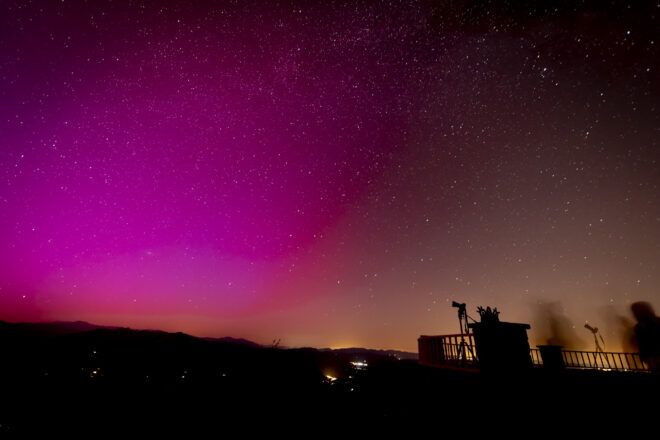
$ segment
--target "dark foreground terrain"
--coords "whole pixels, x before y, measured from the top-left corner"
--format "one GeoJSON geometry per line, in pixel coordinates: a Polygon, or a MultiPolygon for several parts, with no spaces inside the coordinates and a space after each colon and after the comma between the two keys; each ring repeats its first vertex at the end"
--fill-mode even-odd
{"type": "Polygon", "coordinates": [[[658,412],[658,375],[579,372],[551,375],[539,372],[493,376],[423,367],[410,360],[399,360],[395,357],[351,351],[321,351],[313,349],[262,348],[252,344],[194,338],[188,335],[114,328],[93,328],[80,324],[15,324],[0,322],[0,437],[68,434],[85,436],[175,434],[197,437],[210,432],[216,437],[231,432],[292,432],[311,425],[317,434],[327,429],[373,430],[394,427],[426,431],[436,437],[463,430],[507,433],[531,429],[534,435],[553,429],[559,431],[578,425],[601,430],[618,423],[632,429],[654,425],[658,412]],[[367,360],[369,366],[361,371],[349,362],[367,360]]]}

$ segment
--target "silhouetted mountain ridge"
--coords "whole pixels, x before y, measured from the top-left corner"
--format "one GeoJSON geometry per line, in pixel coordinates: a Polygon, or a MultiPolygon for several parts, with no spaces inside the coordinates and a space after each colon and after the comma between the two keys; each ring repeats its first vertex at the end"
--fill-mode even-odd
{"type": "Polygon", "coordinates": [[[236,338],[227,336],[225,337],[216,338],[212,337],[207,337],[203,338],[204,340],[211,341],[225,342],[244,345],[255,347],[263,347],[262,345],[254,342],[247,339],[241,338],[236,338]]]}
{"type": "MultiPolygon", "coordinates": [[[[249,346],[257,348],[261,348],[268,347],[244,338],[239,338],[227,336],[223,337],[199,337],[190,335],[180,332],[167,332],[162,330],[146,329],[133,329],[129,327],[99,325],[83,321],[64,321],[42,322],[33,323],[29,322],[21,322],[13,323],[0,320],[0,325],[5,324],[10,324],[18,330],[47,337],[62,336],[74,333],[91,331],[100,329],[111,330],[129,330],[133,332],[142,332],[172,334],[180,334],[188,336],[192,338],[200,339],[211,342],[224,342],[249,346]]],[[[400,359],[404,359],[417,360],[417,353],[396,350],[382,349],[373,349],[358,347],[342,348],[338,349],[326,348],[304,347],[322,351],[330,351],[359,356],[361,355],[390,356],[400,359]]],[[[290,349],[293,347],[280,346],[277,348],[286,349],[290,349]]]]}
{"type": "Polygon", "coordinates": [[[23,322],[13,323],[0,320],[0,325],[10,325],[14,331],[46,337],[52,337],[61,336],[73,333],[84,332],[99,329],[116,329],[121,328],[114,326],[104,326],[92,324],[84,321],[79,321],[69,322],[65,321],[43,322],[37,323],[23,322]]]}

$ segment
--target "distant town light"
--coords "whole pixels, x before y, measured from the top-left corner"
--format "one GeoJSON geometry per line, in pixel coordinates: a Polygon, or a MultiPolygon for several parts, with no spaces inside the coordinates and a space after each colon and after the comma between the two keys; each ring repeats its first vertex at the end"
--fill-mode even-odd
{"type": "Polygon", "coordinates": [[[365,361],[353,361],[355,362],[350,362],[352,366],[356,368],[356,369],[363,370],[367,368],[368,367],[368,363],[365,361]]]}

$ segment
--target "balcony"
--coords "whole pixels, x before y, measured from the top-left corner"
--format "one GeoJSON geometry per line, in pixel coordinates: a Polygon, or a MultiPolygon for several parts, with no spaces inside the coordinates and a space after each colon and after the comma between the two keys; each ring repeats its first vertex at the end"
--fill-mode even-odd
{"type": "MultiPolygon", "coordinates": [[[[540,346],[529,350],[529,354],[533,368],[543,368],[582,370],[653,373],[660,373],[660,356],[653,356],[643,359],[639,353],[603,352],[563,350],[558,346],[540,346]]],[[[428,366],[451,369],[457,369],[469,371],[480,371],[478,356],[473,334],[454,334],[450,335],[427,336],[423,335],[418,338],[419,364],[428,366]]]]}
{"type": "Polygon", "coordinates": [[[452,334],[454,335],[430,336],[421,335],[418,339],[419,363],[423,365],[437,367],[475,371],[479,371],[473,334],[452,334]]]}

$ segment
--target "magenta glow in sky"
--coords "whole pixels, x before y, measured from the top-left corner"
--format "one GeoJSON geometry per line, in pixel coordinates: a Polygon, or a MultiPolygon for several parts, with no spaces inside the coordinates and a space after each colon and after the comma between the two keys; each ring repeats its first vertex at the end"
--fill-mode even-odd
{"type": "Polygon", "coordinates": [[[580,333],[585,320],[601,327],[612,349],[619,349],[630,320],[629,303],[644,299],[658,305],[657,273],[660,269],[657,38],[652,25],[656,7],[640,3],[616,20],[617,8],[597,4],[555,12],[464,5],[450,8],[427,3],[341,2],[205,2],[192,6],[179,2],[151,2],[145,5],[119,2],[14,2],[2,5],[0,42],[0,205],[0,320],[86,320],[96,323],[182,331],[205,336],[241,335],[264,343],[281,337],[283,345],[354,345],[415,350],[418,334],[455,332],[453,299],[500,308],[503,319],[531,323],[541,341],[547,310],[558,311],[576,343],[589,344],[589,335],[580,333]]]}

